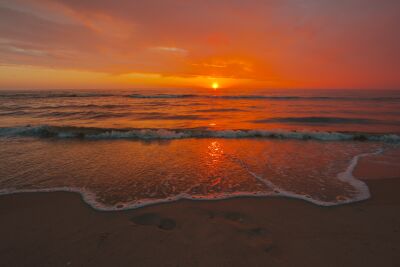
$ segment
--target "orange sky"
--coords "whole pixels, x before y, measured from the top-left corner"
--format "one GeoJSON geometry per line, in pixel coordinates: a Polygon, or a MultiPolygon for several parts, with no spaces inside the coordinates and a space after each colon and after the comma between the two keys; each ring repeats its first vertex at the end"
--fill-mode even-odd
{"type": "Polygon", "coordinates": [[[210,87],[212,83],[218,82],[222,88],[367,88],[400,89],[400,37],[398,26],[400,22],[400,1],[394,0],[313,0],[145,0],[1,0],[0,5],[0,89],[29,88],[57,89],[76,88],[139,88],[146,87],[193,88],[210,87]]]}

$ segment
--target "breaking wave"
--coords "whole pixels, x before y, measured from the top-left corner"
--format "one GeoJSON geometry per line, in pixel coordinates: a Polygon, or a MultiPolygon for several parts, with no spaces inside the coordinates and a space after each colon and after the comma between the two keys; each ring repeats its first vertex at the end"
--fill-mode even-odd
{"type": "Polygon", "coordinates": [[[354,132],[334,132],[312,131],[291,131],[269,130],[245,130],[241,129],[235,130],[215,130],[194,128],[182,129],[150,129],[144,128],[124,129],[102,128],[79,127],[67,126],[53,126],[44,125],[40,126],[5,127],[0,128],[0,137],[15,137],[22,136],[44,138],[76,138],[96,140],[109,139],[153,140],[174,139],[197,138],[225,138],[229,139],[242,138],[288,139],[301,140],[336,141],[367,141],[391,143],[400,143],[400,135],[391,133],[383,134],[362,133],[354,132]]]}

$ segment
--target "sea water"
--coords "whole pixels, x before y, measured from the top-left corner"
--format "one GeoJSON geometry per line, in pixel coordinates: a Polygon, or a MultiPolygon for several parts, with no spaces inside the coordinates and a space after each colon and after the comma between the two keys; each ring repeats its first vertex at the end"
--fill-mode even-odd
{"type": "Polygon", "coordinates": [[[371,196],[365,183],[352,176],[360,158],[397,150],[400,143],[400,91],[310,90],[305,91],[261,90],[164,90],[123,91],[114,90],[66,91],[0,91],[0,194],[39,191],[72,191],[81,193],[86,201],[94,207],[103,210],[123,209],[182,199],[220,199],[238,196],[285,196],[302,199],[320,205],[337,205],[366,199],[371,196]]]}

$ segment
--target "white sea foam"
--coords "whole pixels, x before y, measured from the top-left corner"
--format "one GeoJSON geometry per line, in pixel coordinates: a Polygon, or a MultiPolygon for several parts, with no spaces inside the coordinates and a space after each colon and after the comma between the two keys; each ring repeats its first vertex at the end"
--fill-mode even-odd
{"type": "Polygon", "coordinates": [[[309,140],[326,141],[368,141],[392,143],[400,143],[400,136],[396,134],[380,134],[358,133],[343,132],[297,131],[263,130],[220,130],[198,129],[119,129],[97,128],[64,127],[52,126],[27,126],[25,127],[16,127],[0,128],[0,137],[26,136],[35,137],[70,138],[103,139],[142,139],[146,140],[167,139],[202,138],[225,138],[229,139],[242,138],[258,138],[281,139],[309,140]]]}
{"type": "Polygon", "coordinates": [[[0,190],[0,195],[23,193],[46,192],[70,192],[79,193],[85,202],[97,210],[106,211],[122,210],[133,209],[156,204],[172,202],[184,199],[189,200],[219,200],[240,197],[284,197],[302,200],[321,206],[334,206],[361,201],[370,198],[370,192],[368,186],[362,181],[357,179],[353,176],[353,172],[357,165],[360,158],[367,156],[381,154],[384,150],[380,149],[375,152],[360,154],[353,157],[345,171],[338,174],[336,178],[351,185],[356,190],[356,194],[351,198],[340,198],[333,202],[328,202],[312,198],[311,196],[300,194],[286,190],[277,186],[265,177],[261,177],[247,168],[243,162],[238,162],[244,169],[256,179],[266,185],[271,191],[239,192],[213,194],[210,196],[204,196],[192,195],[187,193],[183,193],[161,199],[148,199],[144,198],[138,201],[119,203],[112,205],[107,205],[98,201],[96,193],[87,189],[75,187],[60,187],[36,189],[21,189],[11,188],[0,190]]]}

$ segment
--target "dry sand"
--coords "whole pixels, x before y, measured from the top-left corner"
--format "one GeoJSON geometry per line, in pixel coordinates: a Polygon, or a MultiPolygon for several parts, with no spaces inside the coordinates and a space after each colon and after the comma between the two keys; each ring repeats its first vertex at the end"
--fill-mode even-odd
{"type": "MultiPolygon", "coordinates": [[[[31,193],[0,196],[0,266],[270,266],[400,266],[400,179],[386,179],[376,180],[372,179],[367,181],[372,193],[372,198],[364,202],[329,208],[321,207],[299,200],[283,198],[243,198],[219,201],[182,201],[143,208],[135,210],[116,212],[97,212],[83,202],[78,194],[61,192],[53,193],[31,193]]],[[[359,166],[368,165],[367,158],[359,166]]],[[[391,171],[388,176],[400,173],[391,171]]],[[[355,172],[363,173],[362,169],[355,172]]]]}

